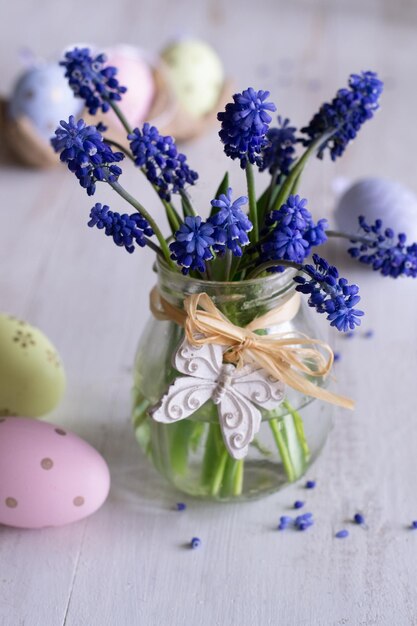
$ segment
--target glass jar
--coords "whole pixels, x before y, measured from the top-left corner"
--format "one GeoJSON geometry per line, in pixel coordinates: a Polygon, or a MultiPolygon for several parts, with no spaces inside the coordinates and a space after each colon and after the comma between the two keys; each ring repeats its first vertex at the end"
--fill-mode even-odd
{"type": "MultiPolygon", "coordinates": [[[[178,374],[172,364],[172,357],[184,335],[183,328],[172,321],[161,321],[152,317],[143,332],[138,348],[134,366],[133,423],[138,442],[158,471],[177,489],[192,496],[222,501],[233,500],[244,500],[269,494],[298,479],[304,474],[321,451],[331,428],[332,406],[287,387],[285,400],[272,411],[262,410],[261,427],[249,447],[249,452],[243,460],[234,460],[228,453],[224,444],[218,418],[216,406],[211,399],[188,418],[174,423],[164,424],[154,421],[147,411],[158,403],[178,374]]],[[[158,262],[158,292],[169,303],[181,309],[187,295],[206,292],[219,309],[236,325],[244,327],[254,319],[282,305],[295,295],[294,270],[289,269],[282,273],[240,282],[210,282],[194,279],[172,271],[164,263],[158,262]]],[[[303,302],[293,320],[263,330],[261,334],[298,332],[313,338],[319,338],[314,325],[314,314],[303,302]]],[[[315,384],[324,385],[323,378],[310,378],[315,384]]]]}

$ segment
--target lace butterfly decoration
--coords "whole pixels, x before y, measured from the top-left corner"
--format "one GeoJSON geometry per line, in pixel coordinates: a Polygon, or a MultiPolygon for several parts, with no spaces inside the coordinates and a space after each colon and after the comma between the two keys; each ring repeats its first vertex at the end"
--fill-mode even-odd
{"type": "Polygon", "coordinates": [[[177,377],[159,403],[149,410],[151,417],[158,422],[169,424],[189,417],[210,399],[217,405],[219,421],[225,445],[230,455],[235,459],[245,458],[250,443],[260,428],[262,415],[259,409],[273,410],[284,400],[286,385],[272,376],[262,368],[254,364],[247,364],[240,369],[231,364],[223,364],[223,353],[228,348],[215,344],[192,345],[184,338],[173,357],[173,367],[184,376],[177,377]]]}

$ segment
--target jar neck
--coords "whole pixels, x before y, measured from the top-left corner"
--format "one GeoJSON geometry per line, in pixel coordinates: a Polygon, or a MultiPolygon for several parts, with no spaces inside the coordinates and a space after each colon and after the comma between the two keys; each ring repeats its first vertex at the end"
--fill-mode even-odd
{"type": "Polygon", "coordinates": [[[222,282],[198,280],[171,270],[162,262],[158,261],[157,265],[158,279],[158,289],[162,297],[175,307],[182,308],[186,297],[193,294],[206,293],[217,307],[234,323],[240,326],[245,326],[255,318],[286,303],[294,294],[296,284],[292,281],[297,271],[290,268],[281,273],[272,274],[266,277],[238,282],[222,282]]]}

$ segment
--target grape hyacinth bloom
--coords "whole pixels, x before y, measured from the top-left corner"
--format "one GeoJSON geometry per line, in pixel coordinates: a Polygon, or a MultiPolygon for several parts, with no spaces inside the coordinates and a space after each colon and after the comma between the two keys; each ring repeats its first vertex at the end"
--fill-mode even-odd
{"type": "Polygon", "coordinates": [[[133,253],[135,248],[134,243],[143,248],[146,244],[145,236],[151,236],[154,234],[146,219],[139,213],[135,213],[131,215],[117,213],[109,210],[109,206],[96,203],[91,210],[90,215],[89,227],[96,227],[99,229],[104,229],[105,234],[112,237],[115,244],[125,248],[129,253],[133,253]]]}
{"type": "MultiPolygon", "coordinates": [[[[290,195],[285,203],[277,210],[273,210],[267,217],[266,224],[268,228],[274,227],[261,246],[261,259],[264,263],[269,260],[286,260],[301,263],[310,253],[312,246],[320,245],[328,239],[325,233],[327,222],[324,218],[315,225],[311,213],[306,209],[307,199],[301,199],[299,195],[290,195]]],[[[282,271],[282,267],[277,266],[269,271],[282,271]]]]}
{"type": "Polygon", "coordinates": [[[192,270],[197,270],[202,274],[205,270],[206,261],[213,259],[213,254],[211,248],[216,242],[214,238],[214,227],[209,223],[203,222],[200,216],[187,216],[174,236],[175,241],[170,244],[171,257],[182,269],[182,273],[186,275],[192,270]]]}
{"type": "Polygon", "coordinates": [[[370,265],[374,271],[379,271],[382,275],[396,278],[400,276],[417,278],[417,244],[406,245],[406,234],[399,234],[396,238],[392,229],[388,228],[383,229],[383,222],[379,219],[372,225],[368,224],[363,216],[359,216],[359,225],[362,232],[365,236],[355,243],[356,245],[348,249],[348,253],[354,258],[365,264],[370,265]]]}
{"type": "Polygon", "coordinates": [[[356,137],[357,132],[365,122],[373,117],[374,113],[379,107],[379,98],[383,90],[383,82],[379,80],[375,72],[367,71],[359,74],[352,74],[349,79],[348,88],[340,89],[330,103],[324,103],[306,127],[300,129],[307,137],[301,140],[304,146],[309,146],[321,137],[333,129],[335,132],[320,145],[317,154],[318,158],[322,159],[325,149],[329,148],[331,158],[333,161],[342,155],[349,142],[356,137]]]}
{"type": "Polygon", "coordinates": [[[105,54],[99,54],[94,56],[88,48],[76,48],[65,53],[64,60],[59,63],[65,68],[65,75],[68,79],[69,84],[76,95],[84,100],[90,114],[94,116],[99,109],[104,113],[108,111],[110,107],[110,102],[116,102],[121,100],[121,95],[127,91],[126,87],[120,85],[116,77],[118,70],[114,67],[105,65],[107,58],[105,54]]]}
{"type": "Polygon", "coordinates": [[[68,169],[74,173],[82,187],[86,189],[88,195],[94,195],[96,187],[96,181],[116,182],[122,172],[121,168],[114,164],[121,161],[124,157],[123,153],[114,151],[104,142],[103,137],[96,127],[88,125],[81,119],[76,122],[74,116],[70,116],[69,122],[61,121],[51,142],[55,152],[60,153],[60,160],[68,164],[68,169]]]}
{"type": "Polygon", "coordinates": [[[264,148],[262,154],[262,162],[260,167],[260,171],[268,170],[270,174],[276,178],[276,183],[279,184],[284,176],[288,176],[291,166],[295,159],[295,145],[298,141],[295,135],[297,129],[289,125],[289,118],[284,119],[278,115],[278,127],[270,128],[266,134],[267,143],[264,148]]]}
{"type": "Polygon", "coordinates": [[[243,170],[248,162],[262,166],[262,150],[269,144],[265,136],[272,118],[268,113],[276,111],[275,104],[266,101],[271,93],[262,90],[256,91],[251,87],[233,96],[233,102],[227,104],[224,112],[219,112],[217,117],[221,124],[219,135],[224,147],[225,154],[233,159],[239,159],[243,170]]]}
{"type": "Polygon", "coordinates": [[[238,256],[242,256],[242,246],[249,244],[249,239],[247,233],[251,231],[253,226],[246,214],[240,208],[248,202],[248,197],[242,196],[232,202],[232,189],[228,188],[226,194],[220,194],[219,197],[211,201],[211,205],[219,210],[208,219],[209,223],[214,227],[215,251],[222,253],[226,247],[232,251],[233,255],[238,256]]]}
{"type": "Polygon", "coordinates": [[[354,308],[360,300],[359,289],[356,285],[349,285],[347,279],[339,277],[337,268],[328,264],[324,259],[315,254],[313,256],[314,266],[309,264],[303,266],[302,271],[308,275],[309,279],[302,276],[297,276],[293,279],[297,284],[296,290],[302,293],[310,295],[308,302],[309,306],[315,308],[318,313],[325,313],[330,324],[343,333],[353,329],[360,324],[363,312],[354,308]]]}
{"type": "Polygon", "coordinates": [[[128,137],[136,165],[141,168],[150,182],[157,187],[160,197],[166,201],[170,200],[171,193],[179,193],[187,184],[194,185],[198,178],[198,174],[189,168],[184,154],[178,152],[174,139],[170,136],[160,136],[158,129],[146,122],[140,131],[137,127],[128,137]]]}

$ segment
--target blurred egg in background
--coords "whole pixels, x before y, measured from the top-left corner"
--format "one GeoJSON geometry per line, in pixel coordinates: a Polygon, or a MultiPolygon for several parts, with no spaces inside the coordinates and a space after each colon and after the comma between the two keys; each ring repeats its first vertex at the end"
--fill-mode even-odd
{"type": "Polygon", "coordinates": [[[42,416],[49,412],[57,406],[63,395],[66,384],[65,375],[61,360],[55,348],[48,338],[39,330],[31,325],[6,314],[0,314],[0,416],[15,415],[22,415],[33,418],[42,416]]]}
{"type": "Polygon", "coordinates": [[[8,107],[8,114],[14,120],[24,117],[28,118],[39,135],[44,141],[49,141],[60,120],[68,119],[70,115],[78,116],[83,108],[83,101],[75,97],[64,75],[64,68],[55,63],[46,63],[26,70],[19,78],[10,97],[8,107]]]}
{"type": "MultiPolygon", "coordinates": [[[[106,64],[117,67],[118,71],[117,75],[117,79],[121,85],[127,87],[127,92],[123,94],[122,111],[125,116],[133,126],[137,126],[146,119],[152,105],[155,95],[156,88],[152,68],[145,55],[141,50],[132,46],[124,45],[119,45],[107,50],[108,59],[106,64]]],[[[105,122],[120,129],[123,125],[111,109],[106,115],[105,122]]]]}
{"type": "Polygon", "coordinates": [[[378,219],[382,219],[384,227],[391,227],[397,233],[407,233],[407,242],[417,241],[417,196],[409,189],[397,181],[375,177],[371,177],[356,181],[344,191],[340,197],[336,206],[334,216],[338,229],[348,233],[358,233],[358,217],[363,215],[371,226],[378,219]]]}
{"type": "Polygon", "coordinates": [[[218,102],[224,83],[224,71],[222,63],[216,52],[205,42],[195,39],[187,38],[175,42],[167,46],[160,55],[167,66],[173,87],[180,104],[186,112],[195,117],[202,117],[211,112],[218,102]]]}

